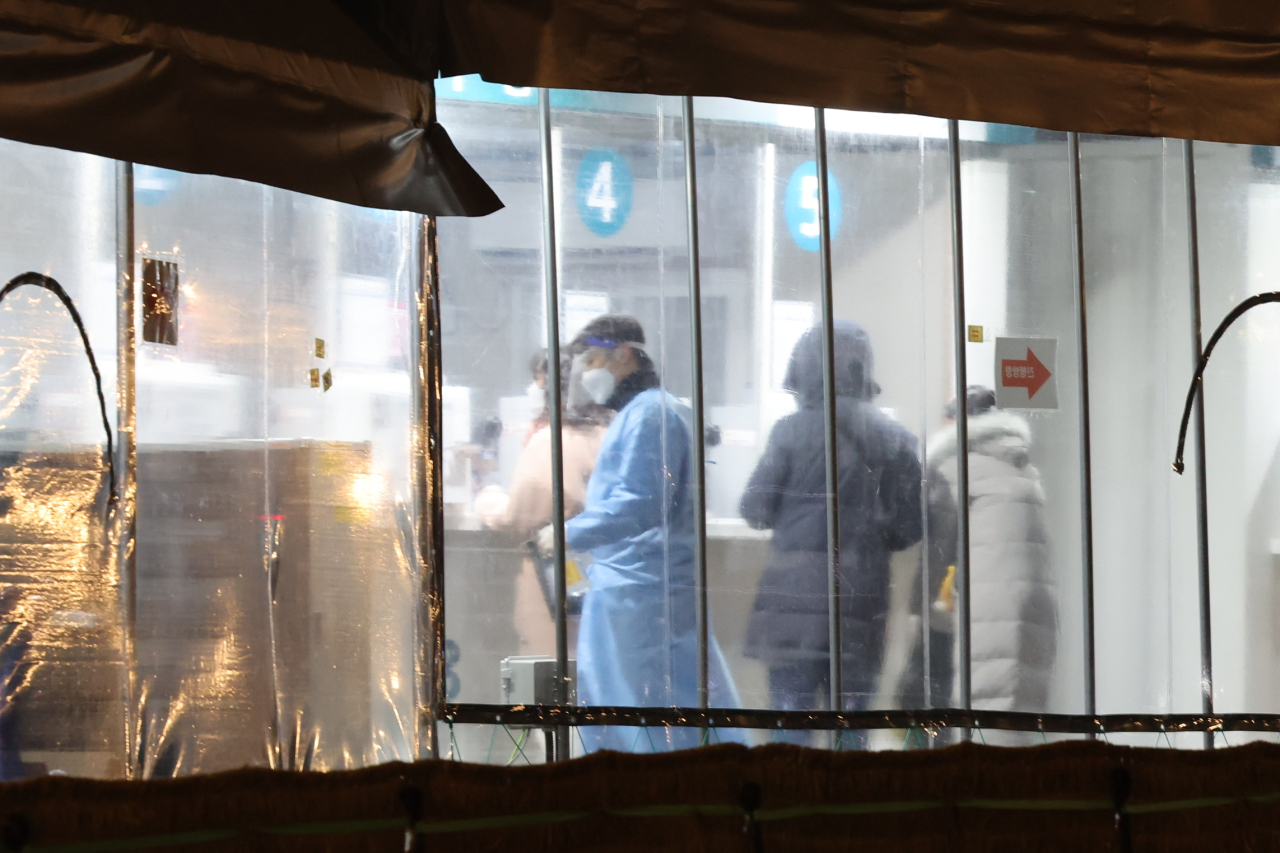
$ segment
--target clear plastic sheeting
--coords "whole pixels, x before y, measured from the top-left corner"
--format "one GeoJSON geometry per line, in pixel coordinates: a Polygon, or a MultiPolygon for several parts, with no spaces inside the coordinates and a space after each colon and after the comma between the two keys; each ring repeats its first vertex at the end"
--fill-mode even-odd
{"type": "MultiPolygon", "coordinates": [[[[124,772],[125,674],[117,569],[108,525],[105,444],[93,379],[76,326],[59,300],[39,287],[19,287],[0,304],[0,781],[57,770],[78,775],[119,776],[124,772]]],[[[0,242],[0,280],[28,271],[46,273],[59,279],[82,313],[106,382],[106,400],[114,401],[115,297],[114,164],[97,158],[6,142],[0,144],[4,240],[0,242]]]]}
{"type": "Polygon", "coordinates": [[[152,196],[140,193],[136,215],[138,252],[145,258],[178,263],[177,345],[142,340],[138,355],[137,715],[133,756],[141,776],[166,776],[248,765],[317,770],[354,767],[415,756],[414,671],[416,582],[397,518],[397,503],[407,501],[409,428],[408,309],[416,275],[415,217],[348,207],[245,183],[163,172],[147,176],[161,189],[152,196]]]}
{"type": "Polygon", "coordinates": [[[14,779],[45,770],[61,770],[82,775],[119,775],[123,768],[120,759],[125,706],[120,701],[124,673],[115,572],[104,526],[105,471],[98,452],[36,451],[4,451],[4,471],[0,494],[0,579],[0,779],[14,779]]]}
{"type": "MultiPolygon", "coordinates": [[[[1196,486],[1168,470],[1193,344],[1186,161],[1179,143],[957,124],[958,150],[941,120],[813,110],[713,99],[685,102],[656,96],[524,91],[460,78],[437,83],[441,115],[460,131],[459,145],[509,204],[492,218],[438,222],[439,282],[419,252],[435,229],[413,215],[361,209],[248,183],[119,164],[15,144],[0,144],[0,197],[9,194],[0,280],[30,269],[59,279],[85,316],[118,426],[118,500],[109,504],[96,399],[77,332],[55,297],[25,288],[0,305],[0,767],[6,780],[45,772],[155,779],[245,766],[324,771],[425,756],[521,765],[609,749],[652,753],[726,741],[864,749],[927,748],[960,738],[1017,745],[1108,730],[1138,741],[1169,723],[1166,745],[1206,744],[1188,728],[1274,731],[1276,700],[1276,553],[1271,318],[1260,310],[1227,339],[1206,376],[1210,608],[1199,595],[1196,486]],[[560,446],[566,609],[559,610],[552,459],[560,446]],[[705,518],[694,524],[694,442],[705,450],[705,518]],[[825,264],[818,163],[826,160],[830,264],[825,264]],[[568,707],[558,705],[557,639],[567,640],[568,707]],[[560,354],[562,435],[552,437],[553,363],[560,354]],[[953,228],[963,225],[964,288],[956,288],[953,228]],[[414,436],[430,432],[425,461],[412,481],[414,436]],[[1081,377],[1082,311],[1088,311],[1089,383],[1081,377]],[[1230,719],[1194,718],[1208,692],[1230,719]],[[1077,141],[1083,230],[1073,230],[1077,141]],[[424,579],[418,549],[444,550],[424,579]],[[700,275],[700,312],[692,311],[691,263],[700,275]],[[828,550],[838,514],[838,575],[828,550]],[[957,451],[959,412],[970,439],[957,451]]],[[[1271,283],[1277,153],[1198,143],[1205,324],[1271,283]]]]}
{"type": "MultiPolygon", "coordinates": [[[[17,290],[0,311],[0,779],[59,771],[77,775],[152,778],[251,766],[317,770],[358,767],[417,756],[418,575],[408,486],[410,429],[409,310],[418,276],[416,216],[355,208],[246,183],[137,167],[134,174],[135,359],[123,359],[136,382],[137,468],[120,454],[121,502],[109,512],[101,426],[90,373],[76,329],[57,300],[34,287],[17,290]],[[135,531],[117,530],[137,499],[135,531]]],[[[13,213],[0,252],[0,279],[31,269],[57,278],[76,301],[103,370],[107,398],[116,400],[116,328],[128,330],[128,308],[117,318],[117,184],[115,163],[5,142],[0,163],[13,213]]]]}

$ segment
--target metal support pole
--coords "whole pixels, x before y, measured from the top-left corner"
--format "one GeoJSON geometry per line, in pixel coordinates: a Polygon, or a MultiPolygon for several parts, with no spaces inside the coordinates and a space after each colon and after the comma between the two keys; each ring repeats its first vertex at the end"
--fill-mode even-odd
{"type": "Polygon", "coordinates": [[[413,393],[413,486],[421,587],[420,594],[423,635],[421,675],[423,702],[419,753],[426,757],[439,757],[437,722],[442,718],[447,696],[445,657],[444,559],[443,448],[442,421],[442,380],[438,243],[435,217],[429,216],[421,218],[419,253],[420,266],[416,290],[412,343],[416,359],[413,393]]]}
{"type": "MultiPolygon", "coordinates": [[[[1194,405],[1195,434],[1194,449],[1199,595],[1200,602],[1199,622],[1201,653],[1202,710],[1207,715],[1213,715],[1212,629],[1210,605],[1210,559],[1208,535],[1207,482],[1204,404],[1205,391],[1203,383],[1194,405]]],[[[1186,190],[1190,282],[1192,303],[1191,312],[1194,340],[1193,363],[1198,364],[1202,353],[1202,331],[1196,183],[1193,141],[1184,139],[1183,144],[1186,190]]],[[[1213,732],[1205,732],[1205,749],[1214,749],[1213,732]]]]}
{"type": "Polygon", "coordinates": [[[1085,678],[1085,715],[1096,715],[1095,619],[1091,463],[1091,433],[1085,259],[1084,250],[1081,164],[1078,132],[1068,133],[1068,145],[1071,177],[1070,186],[1077,345],[1078,401],[1081,439],[1080,475],[1081,521],[1084,623],[1083,628],[1085,678]]]}
{"type": "Polygon", "coordinates": [[[953,250],[953,278],[956,420],[957,452],[957,532],[956,579],[958,667],[960,703],[961,709],[970,709],[972,705],[971,679],[970,570],[968,419],[967,406],[967,331],[965,311],[965,294],[960,142],[958,120],[949,120],[948,126],[951,178],[950,192],[953,250]]]}
{"type": "MultiPolygon", "coordinates": [[[[565,523],[563,470],[562,389],[559,316],[560,311],[558,282],[553,161],[549,90],[542,87],[539,91],[539,131],[542,168],[542,201],[544,285],[548,360],[547,376],[551,446],[552,525],[554,536],[555,587],[556,673],[554,699],[556,705],[568,705],[568,650],[565,523]]],[[[568,727],[560,726],[555,730],[553,760],[569,759],[570,741],[568,727]]]]}
{"type": "Polygon", "coordinates": [[[122,639],[124,716],[126,759],[124,763],[126,778],[134,778],[139,757],[134,743],[135,721],[141,709],[135,708],[137,667],[136,638],[137,604],[136,579],[136,508],[137,474],[136,419],[136,366],[137,332],[136,323],[134,174],[132,162],[118,161],[116,165],[117,239],[117,367],[116,488],[112,535],[114,544],[124,630],[122,639]]]}
{"type": "Polygon", "coordinates": [[[814,113],[815,127],[815,161],[818,192],[819,252],[821,283],[821,305],[824,347],[823,358],[825,465],[826,509],[828,556],[828,590],[830,685],[830,710],[843,710],[843,674],[841,616],[843,611],[840,571],[840,514],[838,484],[837,410],[834,351],[834,312],[830,241],[831,237],[825,115],[824,108],[816,108],[814,113]]]}
{"type": "Polygon", "coordinates": [[[704,414],[702,323],[694,115],[693,97],[686,96],[682,98],[683,118],[683,141],[685,165],[692,377],[692,487],[695,543],[694,556],[698,662],[697,677],[699,708],[709,707],[709,613],[706,555],[705,419],[704,414]]]}

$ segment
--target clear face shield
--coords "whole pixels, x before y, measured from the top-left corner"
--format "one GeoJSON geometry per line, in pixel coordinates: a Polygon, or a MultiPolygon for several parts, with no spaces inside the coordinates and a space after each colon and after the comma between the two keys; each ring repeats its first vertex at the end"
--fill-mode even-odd
{"type": "Polygon", "coordinates": [[[639,357],[643,352],[641,345],[634,342],[617,342],[607,339],[589,338],[587,348],[573,359],[570,381],[569,406],[589,401],[604,406],[617,388],[618,378],[615,372],[615,365],[629,353],[634,357],[639,357]]]}

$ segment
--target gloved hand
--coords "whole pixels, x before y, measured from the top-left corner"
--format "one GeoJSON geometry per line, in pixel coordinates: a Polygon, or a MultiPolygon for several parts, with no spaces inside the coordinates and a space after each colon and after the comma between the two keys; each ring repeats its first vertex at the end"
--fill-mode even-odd
{"type": "Polygon", "coordinates": [[[540,529],[536,535],[535,541],[540,554],[545,557],[549,557],[554,554],[554,548],[555,532],[553,524],[548,524],[540,529]]]}

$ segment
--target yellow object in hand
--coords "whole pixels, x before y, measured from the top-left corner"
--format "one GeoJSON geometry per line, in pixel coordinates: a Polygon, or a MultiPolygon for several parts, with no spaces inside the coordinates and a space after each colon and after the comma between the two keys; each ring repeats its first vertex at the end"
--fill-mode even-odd
{"type": "Polygon", "coordinates": [[[933,605],[934,609],[940,612],[950,613],[954,612],[955,605],[954,598],[954,583],[956,568],[953,564],[947,567],[947,573],[940,587],[939,594],[933,605]]]}
{"type": "Polygon", "coordinates": [[[579,584],[586,581],[575,559],[566,559],[565,564],[566,588],[572,588],[575,584],[579,584]]]}

